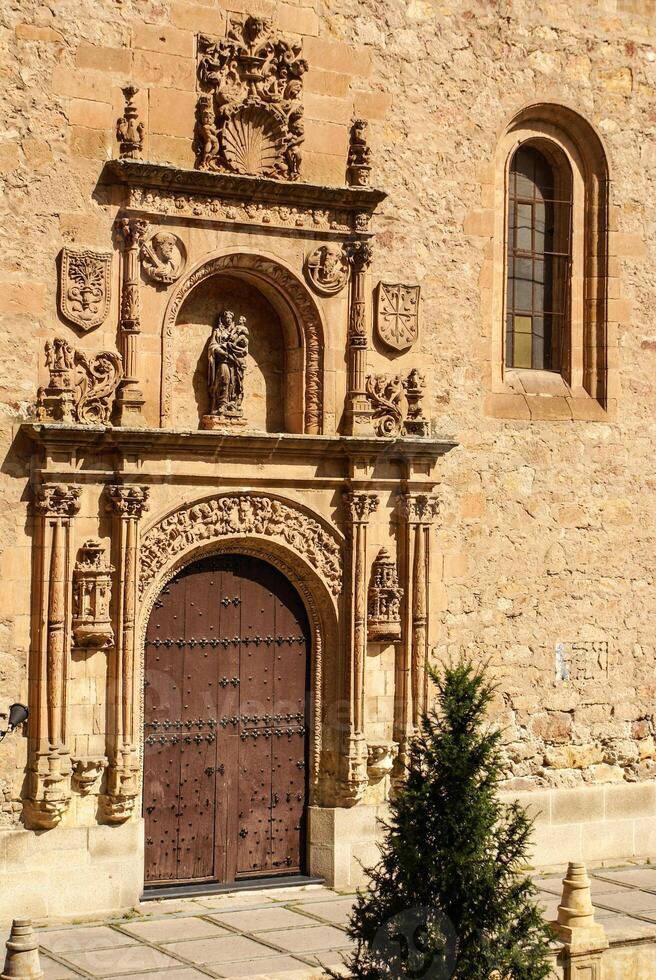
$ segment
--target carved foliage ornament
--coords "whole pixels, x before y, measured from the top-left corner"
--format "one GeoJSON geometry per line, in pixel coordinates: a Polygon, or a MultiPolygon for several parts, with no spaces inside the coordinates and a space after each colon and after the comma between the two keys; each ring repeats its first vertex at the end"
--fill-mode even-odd
{"type": "Polygon", "coordinates": [[[414,368],[405,379],[398,375],[369,375],[366,380],[366,391],[373,409],[373,422],[375,434],[381,437],[394,437],[402,435],[428,436],[430,431],[430,421],[423,415],[422,401],[424,396],[425,378],[414,368]]]}
{"type": "Polygon", "coordinates": [[[225,40],[199,35],[197,75],[203,93],[198,101],[195,146],[197,168],[292,180],[299,179],[304,135],[302,96],[302,77],[309,67],[301,55],[301,43],[284,38],[263,18],[249,17],[242,23],[233,19],[225,40]]]}
{"type": "Polygon", "coordinates": [[[416,342],[419,332],[419,307],[420,289],[419,285],[390,284],[379,282],[376,292],[375,317],[377,332],[381,341],[390,348],[397,351],[406,350],[416,342]]]}
{"type": "Polygon", "coordinates": [[[318,247],[307,257],[305,269],[307,278],[315,290],[324,295],[331,296],[340,292],[348,282],[349,266],[341,245],[330,243],[318,247]]]}
{"type": "Polygon", "coordinates": [[[60,310],[62,316],[86,332],[104,323],[109,308],[110,288],[111,253],[99,252],[89,249],[78,250],[65,247],[61,253],[60,288],[59,292],[60,310]]]}
{"type": "Polygon", "coordinates": [[[109,424],[116,389],[123,375],[122,358],[117,352],[103,351],[89,357],[81,351],[76,350],[63,338],[55,338],[53,342],[48,341],[45,346],[45,363],[50,375],[49,387],[39,389],[37,400],[37,420],[44,421],[78,422],[84,424],[109,424]]]}
{"type": "Polygon", "coordinates": [[[180,510],[162,520],[145,534],[141,545],[139,591],[142,596],[159,571],[169,565],[175,557],[196,545],[213,541],[227,536],[251,534],[267,536],[285,543],[306,560],[323,578],[334,595],[339,595],[342,587],[342,561],[340,543],[314,519],[280,501],[263,496],[228,496],[210,499],[180,510]]]}

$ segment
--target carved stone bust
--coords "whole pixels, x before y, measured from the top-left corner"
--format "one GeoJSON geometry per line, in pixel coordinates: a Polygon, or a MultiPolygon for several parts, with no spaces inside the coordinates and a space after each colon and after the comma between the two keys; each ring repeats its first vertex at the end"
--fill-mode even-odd
{"type": "Polygon", "coordinates": [[[157,283],[170,284],[178,279],[185,263],[185,256],[183,244],[177,236],[170,232],[163,231],[155,233],[149,240],[143,242],[141,249],[142,267],[148,278],[157,283]]]}
{"type": "Polygon", "coordinates": [[[243,424],[243,406],[245,369],[249,346],[249,335],[244,315],[236,319],[233,310],[224,310],[219,316],[210,336],[207,352],[208,360],[208,376],[209,414],[204,416],[201,424],[203,428],[211,428],[218,424],[225,423],[243,424]]]}

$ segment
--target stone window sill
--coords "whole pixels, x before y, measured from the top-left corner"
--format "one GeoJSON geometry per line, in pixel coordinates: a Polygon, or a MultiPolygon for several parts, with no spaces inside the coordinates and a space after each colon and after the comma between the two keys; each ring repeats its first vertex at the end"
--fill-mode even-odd
{"type": "Polygon", "coordinates": [[[582,388],[572,389],[559,373],[554,372],[531,370],[510,370],[505,372],[503,389],[489,394],[485,400],[484,412],[487,417],[511,420],[542,421],[608,421],[614,417],[615,403],[608,403],[606,409],[582,388]]]}

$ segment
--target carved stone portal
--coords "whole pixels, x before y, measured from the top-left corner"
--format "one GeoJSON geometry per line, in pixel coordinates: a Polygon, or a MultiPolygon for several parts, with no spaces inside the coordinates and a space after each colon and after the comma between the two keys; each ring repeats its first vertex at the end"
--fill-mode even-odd
{"type": "Polygon", "coordinates": [[[396,351],[407,350],[417,341],[419,332],[419,309],[420,287],[416,285],[390,284],[380,282],[376,290],[375,319],[378,337],[388,347],[396,351]]]}
{"type": "Polygon", "coordinates": [[[83,352],[76,350],[63,338],[55,338],[53,342],[48,341],[45,346],[45,362],[50,374],[50,384],[38,391],[36,412],[38,421],[76,422],[83,424],[94,424],[109,425],[116,389],[123,375],[121,355],[104,350],[88,358],[83,352]]]}
{"type": "Polygon", "coordinates": [[[168,285],[176,281],[181,274],[186,263],[186,250],[180,238],[171,232],[162,231],[154,233],[150,238],[144,240],[141,245],[141,261],[144,274],[154,283],[168,285]]]}
{"type": "Polygon", "coordinates": [[[194,546],[211,543],[224,537],[254,534],[264,536],[284,543],[307,561],[323,579],[332,594],[338,597],[342,588],[342,556],[340,542],[315,520],[304,513],[277,499],[257,495],[235,496],[212,498],[177,511],[164,519],[146,532],[142,538],[139,566],[139,595],[143,596],[160,571],[170,565],[176,557],[194,546]]]}
{"type": "Polygon", "coordinates": [[[214,39],[200,34],[198,40],[198,78],[203,92],[198,102],[195,147],[197,168],[292,180],[300,178],[301,148],[304,138],[302,95],[302,77],[309,67],[301,56],[300,42],[287,40],[273,30],[269,22],[259,17],[248,17],[243,24],[233,19],[225,39],[214,39]]]}
{"type": "Polygon", "coordinates": [[[347,283],[349,274],[349,266],[341,246],[332,243],[318,247],[307,257],[305,270],[307,278],[315,290],[321,294],[329,296],[334,295],[341,291],[347,283]]]}
{"type": "Polygon", "coordinates": [[[110,619],[111,575],[115,569],[107,562],[104,544],[96,538],[90,538],[82,545],[73,573],[73,635],[75,646],[79,648],[108,649],[114,642],[114,634],[110,619]]]}
{"type": "Polygon", "coordinates": [[[394,437],[402,434],[407,435],[427,436],[430,431],[430,421],[423,415],[422,401],[424,396],[425,378],[414,368],[404,380],[401,376],[377,375],[367,376],[366,391],[373,408],[373,424],[376,435],[383,437],[394,437]]]}
{"type": "Polygon", "coordinates": [[[373,564],[368,603],[368,637],[373,642],[387,641],[398,642],[401,637],[401,625],[400,604],[404,589],[399,587],[396,563],[387,550],[383,547],[379,552],[373,564]]]}
{"type": "Polygon", "coordinates": [[[220,315],[210,337],[208,348],[208,388],[210,412],[201,419],[201,428],[207,429],[227,424],[244,425],[243,408],[245,365],[249,347],[249,336],[245,318],[241,315],[236,321],[234,313],[230,310],[224,310],[220,315]]]}
{"type": "Polygon", "coordinates": [[[59,303],[61,315],[67,320],[86,331],[102,325],[107,315],[110,297],[110,287],[111,253],[97,252],[90,249],[79,250],[66,247],[61,252],[59,303]]]}

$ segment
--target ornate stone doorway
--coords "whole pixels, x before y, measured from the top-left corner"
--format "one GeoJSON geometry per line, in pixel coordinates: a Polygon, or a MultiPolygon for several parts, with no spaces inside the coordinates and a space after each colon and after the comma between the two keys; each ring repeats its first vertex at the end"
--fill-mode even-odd
{"type": "Polygon", "coordinates": [[[144,750],[145,885],[230,881],[304,871],[308,766],[310,632],[304,606],[295,589],[279,571],[265,561],[245,555],[224,554],[205,557],[183,568],[161,592],[150,615],[145,644],[144,750]]]}

